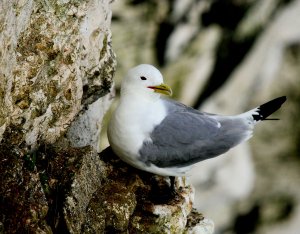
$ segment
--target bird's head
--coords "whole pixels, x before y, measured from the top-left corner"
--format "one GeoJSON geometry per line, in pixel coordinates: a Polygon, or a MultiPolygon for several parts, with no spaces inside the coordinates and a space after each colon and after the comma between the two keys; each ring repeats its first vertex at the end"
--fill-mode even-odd
{"type": "Polygon", "coordinates": [[[163,83],[163,77],[159,70],[153,66],[148,64],[141,64],[129,70],[127,74],[123,79],[121,86],[121,93],[130,93],[141,94],[149,96],[157,97],[161,94],[171,96],[172,92],[171,88],[167,85],[163,83]]]}

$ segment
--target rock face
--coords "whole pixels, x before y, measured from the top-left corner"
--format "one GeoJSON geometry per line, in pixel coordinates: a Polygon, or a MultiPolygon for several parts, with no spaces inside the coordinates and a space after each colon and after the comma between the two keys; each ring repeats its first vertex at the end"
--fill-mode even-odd
{"type": "Polygon", "coordinates": [[[0,233],[205,233],[209,234],[213,232],[213,223],[192,209],[194,193],[192,187],[183,181],[177,183],[178,196],[161,202],[155,194],[159,191],[164,191],[161,196],[168,192],[168,181],[164,178],[151,179],[153,176],[128,167],[123,163],[108,149],[99,154],[99,137],[103,117],[110,105],[114,95],[111,86],[116,64],[115,56],[111,46],[110,22],[111,18],[110,1],[100,0],[78,1],[29,1],[2,1],[0,7],[0,167],[0,233]]]}
{"type": "Polygon", "coordinates": [[[1,26],[0,43],[1,58],[0,65],[1,69],[0,74],[1,79],[0,96],[1,109],[0,116],[0,140],[5,132],[14,129],[16,141],[20,144],[26,145],[30,149],[37,146],[38,142],[53,143],[65,132],[70,123],[81,110],[109,92],[116,63],[111,47],[110,23],[111,13],[108,2],[91,0],[83,3],[79,1],[48,1],[47,4],[43,1],[3,1],[0,8],[1,14],[0,22],[1,26]]]}
{"type": "Polygon", "coordinates": [[[210,220],[206,219],[192,208],[194,194],[193,188],[183,180],[178,180],[176,186],[178,193],[173,199],[163,198],[169,189],[168,181],[163,177],[156,177],[151,174],[129,167],[113,154],[110,148],[106,148],[99,156],[92,147],[77,148],[53,147],[44,145],[32,154],[24,156],[21,152],[11,152],[10,148],[2,152],[1,159],[7,161],[8,165],[1,165],[2,174],[1,211],[4,216],[4,221],[1,225],[3,233],[37,232],[42,233],[198,233],[209,234],[213,233],[214,225],[210,220]],[[26,157],[23,164],[18,163],[17,159],[11,161],[11,157],[26,157]],[[18,179],[23,179],[22,183],[18,183],[18,179]]]}
{"type": "Polygon", "coordinates": [[[193,191],[191,187],[183,181],[177,183],[177,188],[179,192],[175,199],[169,200],[165,200],[162,204],[159,197],[167,193],[168,186],[164,177],[155,177],[151,174],[142,172],[127,166],[114,155],[109,147],[99,155],[92,156],[89,152],[82,160],[86,160],[73,179],[70,190],[65,202],[63,210],[64,216],[68,230],[72,233],[77,233],[81,232],[86,233],[164,233],[198,233],[193,230],[207,228],[206,232],[199,233],[213,233],[213,224],[210,220],[205,219],[198,213],[192,210],[193,191]]]}
{"type": "Polygon", "coordinates": [[[85,141],[85,145],[95,145],[100,129],[100,122],[110,103],[110,89],[116,64],[115,57],[111,47],[111,37],[110,26],[111,12],[108,1],[33,1],[2,1],[0,7],[0,99],[1,183],[1,232],[9,233],[18,232],[50,232],[55,230],[56,221],[51,198],[58,198],[57,205],[61,206],[64,195],[65,175],[56,176],[62,168],[68,172],[74,171],[65,164],[72,164],[67,159],[59,159],[54,155],[41,152],[41,145],[48,145],[57,142],[70,150],[65,153],[71,155],[77,150],[67,148],[69,144],[74,145],[78,140],[76,133],[80,130],[74,131],[71,138],[63,140],[62,138],[72,122],[72,126],[78,126],[78,119],[85,114],[88,124],[92,123],[93,127],[90,133],[93,138],[85,141]],[[92,111],[95,104],[100,105],[100,111],[92,111]],[[56,161],[51,161],[54,157],[56,161]]]}

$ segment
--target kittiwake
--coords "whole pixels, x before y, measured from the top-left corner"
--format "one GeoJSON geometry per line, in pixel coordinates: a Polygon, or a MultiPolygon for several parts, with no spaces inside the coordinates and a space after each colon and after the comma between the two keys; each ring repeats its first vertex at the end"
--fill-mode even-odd
{"type": "Polygon", "coordinates": [[[266,119],[270,115],[281,107],[286,100],[285,96],[277,98],[247,112],[238,115],[230,116],[225,116],[201,112],[178,102],[162,97],[161,94],[163,94],[171,96],[172,92],[170,87],[163,83],[163,77],[159,70],[152,65],[142,64],[131,69],[123,79],[121,85],[121,94],[119,104],[111,117],[108,129],[108,137],[112,150],[125,162],[136,168],[159,175],[166,176],[184,176],[188,172],[192,165],[201,161],[215,157],[224,153],[240,143],[249,139],[252,135],[254,126],[259,122],[266,119]]]}

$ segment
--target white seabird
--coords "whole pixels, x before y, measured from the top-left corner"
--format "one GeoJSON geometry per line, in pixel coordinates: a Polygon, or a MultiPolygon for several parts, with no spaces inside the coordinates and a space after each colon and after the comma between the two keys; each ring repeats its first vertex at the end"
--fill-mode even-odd
{"type": "Polygon", "coordinates": [[[156,174],[164,176],[184,176],[195,163],[221,155],[233,147],[244,141],[248,140],[252,135],[255,124],[265,119],[279,108],[286,100],[285,96],[277,98],[254,109],[239,115],[231,116],[224,116],[200,112],[192,108],[175,101],[163,98],[160,94],[171,95],[172,93],[171,88],[163,83],[163,78],[159,70],[151,65],[143,64],[129,70],[127,74],[122,81],[120,101],[118,106],[113,114],[108,127],[108,138],[113,151],[124,161],[136,168],[156,174]]]}

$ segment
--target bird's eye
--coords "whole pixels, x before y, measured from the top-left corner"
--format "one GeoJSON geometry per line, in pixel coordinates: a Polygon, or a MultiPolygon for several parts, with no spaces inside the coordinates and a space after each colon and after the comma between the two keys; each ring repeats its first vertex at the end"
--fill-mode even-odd
{"type": "Polygon", "coordinates": [[[143,76],[141,76],[140,79],[143,80],[147,80],[147,78],[143,76]]]}

